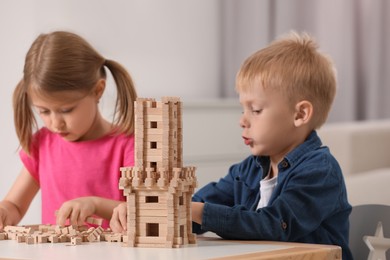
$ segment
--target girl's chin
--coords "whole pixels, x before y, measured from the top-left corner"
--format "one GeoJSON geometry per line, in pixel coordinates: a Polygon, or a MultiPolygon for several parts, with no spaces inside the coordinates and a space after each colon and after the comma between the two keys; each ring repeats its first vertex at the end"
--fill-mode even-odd
{"type": "Polygon", "coordinates": [[[80,141],[80,138],[78,138],[74,136],[69,135],[65,137],[62,138],[65,140],[69,142],[75,142],[80,141]]]}

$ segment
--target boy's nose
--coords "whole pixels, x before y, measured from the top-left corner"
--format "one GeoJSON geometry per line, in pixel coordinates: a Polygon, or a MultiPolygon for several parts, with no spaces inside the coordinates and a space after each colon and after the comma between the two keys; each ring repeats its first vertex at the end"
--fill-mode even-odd
{"type": "Polygon", "coordinates": [[[241,127],[243,128],[248,127],[248,121],[245,116],[244,113],[240,118],[239,122],[240,126],[241,127]]]}

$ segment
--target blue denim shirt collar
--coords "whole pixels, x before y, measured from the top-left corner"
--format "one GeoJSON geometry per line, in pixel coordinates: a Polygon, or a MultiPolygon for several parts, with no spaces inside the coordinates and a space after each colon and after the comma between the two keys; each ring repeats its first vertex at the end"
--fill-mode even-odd
{"type": "MultiPolygon", "coordinates": [[[[296,164],[301,159],[303,155],[322,146],[322,143],[316,131],[314,129],[306,139],[305,142],[301,144],[294,149],[285,156],[283,160],[279,163],[278,167],[280,171],[296,164]]],[[[257,165],[262,168],[263,172],[262,179],[267,175],[270,163],[270,160],[268,156],[256,156],[255,160],[257,165]]]]}

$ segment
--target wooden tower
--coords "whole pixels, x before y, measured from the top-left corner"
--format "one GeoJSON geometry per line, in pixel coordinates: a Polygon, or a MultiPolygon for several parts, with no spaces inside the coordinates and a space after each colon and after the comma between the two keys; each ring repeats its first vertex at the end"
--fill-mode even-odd
{"type": "Polygon", "coordinates": [[[195,167],[182,167],[182,120],[180,99],[175,97],[163,97],[161,103],[152,99],[138,98],[135,102],[135,167],[121,167],[121,176],[119,185],[127,199],[127,245],[135,247],[180,247],[184,245],[196,243],[196,238],[192,231],[191,198],[197,183],[195,173],[195,167]]]}

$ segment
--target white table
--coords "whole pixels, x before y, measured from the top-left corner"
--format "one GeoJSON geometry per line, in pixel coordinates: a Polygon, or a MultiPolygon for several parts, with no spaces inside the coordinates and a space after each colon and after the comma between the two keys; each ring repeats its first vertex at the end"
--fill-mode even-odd
{"type": "Polygon", "coordinates": [[[4,240],[0,241],[0,259],[32,259],[36,260],[43,259],[69,260],[76,259],[91,259],[95,260],[104,259],[152,259],[154,260],[167,259],[171,260],[176,259],[207,259],[216,258],[227,259],[239,256],[244,259],[256,256],[256,259],[262,259],[261,256],[264,255],[265,259],[272,259],[273,257],[292,257],[289,259],[302,259],[302,256],[309,257],[304,259],[341,259],[341,251],[339,247],[291,243],[269,242],[227,241],[216,238],[205,238],[199,237],[196,245],[191,245],[180,248],[143,248],[123,247],[121,243],[111,242],[97,242],[85,243],[73,246],[69,243],[43,244],[31,244],[19,243],[14,240],[4,240]],[[320,258],[317,256],[326,256],[326,258],[320,258]]]}

